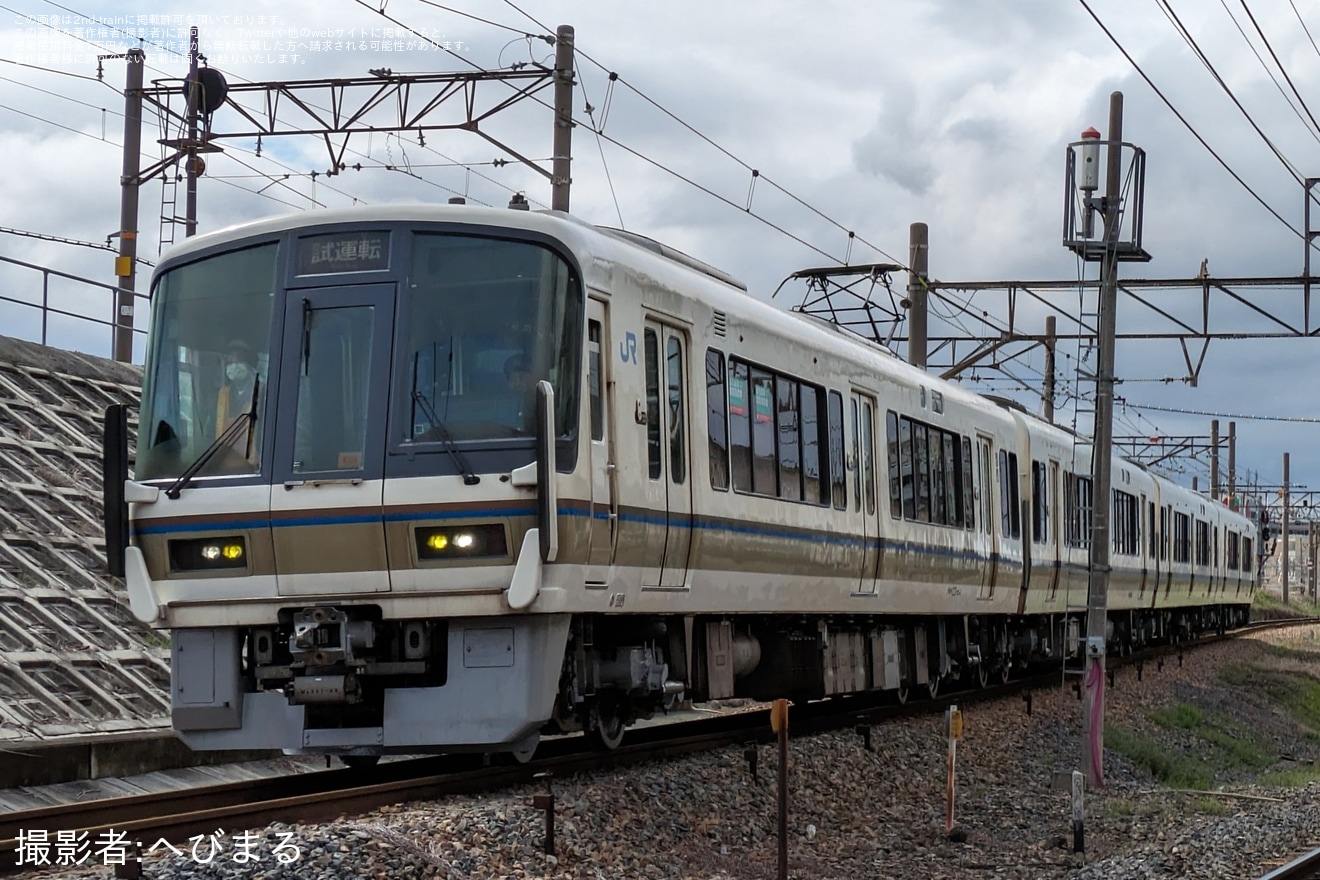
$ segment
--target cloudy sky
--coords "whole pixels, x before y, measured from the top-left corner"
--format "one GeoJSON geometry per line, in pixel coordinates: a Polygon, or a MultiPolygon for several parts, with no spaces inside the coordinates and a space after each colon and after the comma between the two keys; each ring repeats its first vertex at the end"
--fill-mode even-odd
{"type": "MultiPolygon", "coordinates": [[[[574,132],[573,212],[593,222],[626,227],[672,244],[743,279],[764,298],[794,269],[840,262],[906,261],[909,223],[930,224],[930,274],[940,281],[1078,280],[1096,273],[1061,245],[1066,147],[1087,127],[1106,128],[1110,92],[1125,94],[1124,138],[1147,151],[1143,244],[1153,260],[1121,268],[1124,277],[1191,279],[1206,259],[1212,277],[1297,276],[1303,269],[1304,193],[1296,178],[1319,174],[1320,52],[1320,3],[1315,0],[1086,0],[1133,61],[1127,59],[1079,0],[819,2],[499,2],[392,0],[380,16],[376,4],[285,2],[274,17],[257,4],[231,3],[219,14],[171,0],[135,4],[6,0],[0,7],[0,88],[0,226],[101,244],[118,228],[124,63],[96,58],[146,41],[149,81],[181,77],[186,70],[187,23],[201,25],[201,51],[234,82],[361,76],[374,67],[418,73],[552,61],[553,48],[523,35],[567,23],[576,27],[580,77],[574,112],[606,135],[599,139],[583,124],[574,132]],[[1167,99],[1171,110],[1134,67],[1133,60],[1167,99]]],[[[525,167],[491,165],[501,154],[478,136],[456,133],[357,136],[348,144],[348,170],[329,178],[326,146],[305,136],[248,141],[227,141],[199,186],[201,231],[277,213],[370,203],[443,201],[454,193],[499,206],[517,189],[548,205],[549,185],[525,167]]],[[[1279,484],[1282,453],[1291,451],[1293,481],[1320,490],[1316,424],[1246,418],[1320,416],[1311,400],[1315,340],[1212,341],[1194,389],[1177,340],[1120,343],[1117,435],[1208,435],[1210,412],[1237,421],[1239,470],[1279,484]]],[[[1240,291],[1250,306],[1213,296],[1209,314],[1213,332],[1272,332],[1303,321],[1302,293],[1295,287],[1240,291]]],[[[113,281],[111,253],[0,233],[0,256],[104,282],[113,281]]],[[[985,335],[1007,325],[1010,310],[1003,292],[957,293],[933,304],[932,335],[985,335]]],[[[1038,409],[1043,356],[1035,349],[1004,365],[968,371],[963,381],[1038,409]]],[[[528,101],[490,121],[489,131],[529,158],[551,154],[550,111],[528,101]]],[[[111,314],[108,293],[52,276],[47,294],[53,307],[105,319],[111,314]]],[[[55,315],[47,328],[51,344],[108,355],[108,329],[55,315]]],[[[157,179],[142,189],[140,255],[156,259],[162,186],[157,179]]],[[[1,296],[41,301],[42,272],[0,261],[1,296]]],[[[1150,292],[1152,304],[1195,327],[1203,320],[1200,290],[1150,292]]],[[[34,339],[42,333],[38,310],[0,302],[0,333],[34,339]]],[[[1169,332],[1175,326],[1129,299],[1122,299],[1118,325],[1127,332],[1169,332]]],[[[1092,392],[1075,384],[1079,345],[1065,342],[1059,358],[1064,395],[1092,392]]],[[[1021,299],[1013,315],[1018,332],[1041,333],[1046,306],[1021,299]]],[[[142,165],[159,159],[160,127],[147,118],[142,165]]],[[[1176,463],[1178,479],[1208,481],[1208,459],[1176,463]]],[[[1066,315],[1079,312],[1076,288],[1045,296],[1066,315]]],[[[239,130],[240,117],[224,108],[215,117],[215,130],[239,130]]],[[[789,285],[778,298],[791,306],[804,291],[789,285]]]]}

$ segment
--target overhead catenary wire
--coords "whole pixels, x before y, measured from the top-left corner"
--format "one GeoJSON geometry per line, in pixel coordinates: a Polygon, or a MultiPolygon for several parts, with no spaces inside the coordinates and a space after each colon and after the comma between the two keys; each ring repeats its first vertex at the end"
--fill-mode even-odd
{"type": "Polygon", "coordinates": [[[1311,137],[1320,143],[1320,131],[1310,124],[1278,78],[1273,69],[1269,66],[1232,11],[1229,7],[1227,0],[1220,0],[1220,4],[1251,51],[1286,103],[1311,137]]]}
{"type": "Polygon", "coordinates": [[[1250,186],[1220,155],[1173,104],[1093,10],[1086,0],[1079,0],[1079,2],[1123,56],[1178,120],[1240,186],[1244,189],[1264,208],[1295,235],[1305,241],[1308,237],[1287,220],[1250,186]]]}
{"type": "Polygon", "coordinates": [[[1304,177],[1292,162],[1286,158],[1278,147],[1265,133],[1220,74],[1173,9],[1169,0],[1155,0],[1157,4],[1218,85],[1270,150],[1298,183],[1304,183],[1304,177]]]}

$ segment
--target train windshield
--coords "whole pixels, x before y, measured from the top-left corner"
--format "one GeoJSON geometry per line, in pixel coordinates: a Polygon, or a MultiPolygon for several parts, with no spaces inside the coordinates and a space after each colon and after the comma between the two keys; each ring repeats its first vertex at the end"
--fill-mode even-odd
{"type": "Polygon", "coordinates": [[[402,439],[406,444],[440,441],[445,431],[456,441],[493,440],[535,434],[534,387],[540,379],[548,379],[555,390],[556,434],[569,435],[577,407],[577,356],[582,307],[580,286],[566,262],[548,248],[526,242],[447,234],[416,234],[411,271],[399,312],[406,325],[400,334],[402,439]]]}
{"type": "Polygon", "coordinates": [[[232,432],[236,436],[209,459],[201,475],[237,476],[258,473],[271,360],[269,348],[276,277],[277,244],[269,243],[185,264],[162,275],[153,292],[151,339],[146,363],[135,474],[137,479],[175,478],[245,412],[256,414],[255,429],[232,432]]]}

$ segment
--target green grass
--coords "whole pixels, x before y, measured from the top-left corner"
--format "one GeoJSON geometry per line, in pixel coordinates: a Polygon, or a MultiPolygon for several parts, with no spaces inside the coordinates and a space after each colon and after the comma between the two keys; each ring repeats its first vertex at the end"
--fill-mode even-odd
{"type": "Polygon", "coordinates": [[[1219,816],[1227,814],[1231,811],[1231,807],[1222,800],[1214,798],[1202,797],[1194,800],[1190,805],[1192,810],[1198,814],[1212,816],[1219,816]]]}
{"type": "Polygon", "coordinates": [[[1300,788],[1320,778],[1320,764],[1311,764],[1276,770],[1262,775],[1258,778],[1258,783],[1264,786],[1290,788],[1300,788]]]}
{"type": "Polygon", "coordinates": [[[1172,707],[1160,709],[1152,713],[1151,718],[1156,724],[1167,729],[1194,729],[1202,723],[1203,713],[1196,707],[1189,704],[1181,703],[1172,707]]]}
{"type": "Polygon", "coordinates": [[[1122,754],[1149,772],[1159,781],[1171,787],[1201,790],[1209,789],[1212,781],[1211,767],[1199,757],[1171,751],[1167,746],[1139,732],[1114,725],[1105,725],[1105,746],[1122,754]]]}
{"type": "Polygon", "coordinates": [[[1274,702],[1280,705],[1300,724],[1312,732],[1320,732],[1320,681],[1304,674],[1281,670],[1267,670],[1240,664],[1224,667],[1220,673],[1221,679],[1237,687],[1247,687],[1263,692],[1274,702]]]}

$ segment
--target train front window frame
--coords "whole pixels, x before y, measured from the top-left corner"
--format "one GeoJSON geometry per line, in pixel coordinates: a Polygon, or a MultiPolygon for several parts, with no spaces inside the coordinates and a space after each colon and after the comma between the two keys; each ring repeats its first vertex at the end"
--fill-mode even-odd
{"type": "Polygon", "coordinates": [[[249,242],[167,269],[154,284],[150,342],[146,360],[139,445],[135,473],[138,480],[175,478],[246,411],[256,414],[249,445],[246,434],[211,457],[199,477],[253,477],[260,473],[271,393],[271,349],[280,247],[278,240],[249,242]],[[250,400],[254,390],[257,396],[255,411],[250,400]]]}
{"type": "Polygon", "coordinates": [[[536,429],[536,383],[546,379],[554,390],[554,433],[557,439],[557,470],[568,473],[576,465],[579,409],[585,386],[582,375],[585,358],[585,299],[579,271],[550,239],[507,231],[456,231],[415,225],[408,238],[410,249],[399,270],[405,273],[396,287],[398,326],[395,357],[394,424],[389,451],[395,455],[443,454],[446,433],[454,442],[472,449],[531,448],[536,429]]]}

